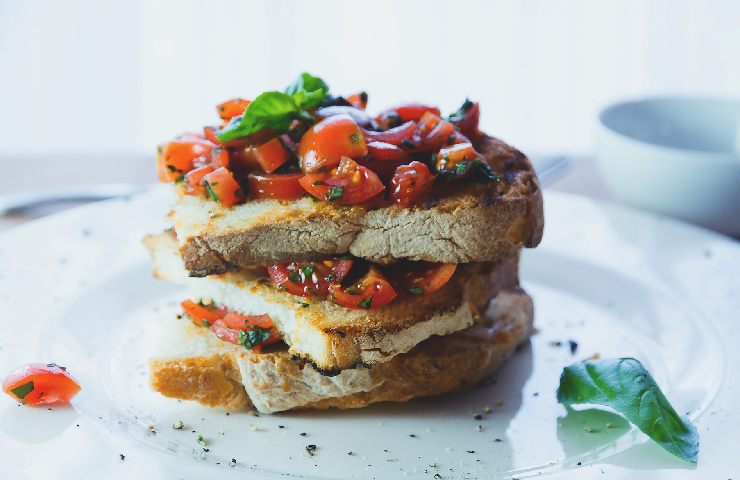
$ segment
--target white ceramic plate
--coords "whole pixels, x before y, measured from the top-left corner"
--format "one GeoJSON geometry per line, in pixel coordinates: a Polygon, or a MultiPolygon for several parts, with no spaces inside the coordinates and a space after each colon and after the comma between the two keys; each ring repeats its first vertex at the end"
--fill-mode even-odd
{"type": "Polygon", "coordinates": [[[0,300],[4,317],[0,325],[0,366],[3,373],[30,360],[65,364],[84,387],[71,408],[23,408],[4,395],[0,401],[0,455],[3,472],[14,472],[13,478],[202,478],[211,477],[270,478],[288,475],[312,478],[521,478],[544,475],[567,478],[731,478],[740,468],[739,382],[736,369],[740,363],[740,246],[731,240],[686,225],[581,198],[549,193],[546,198],[546,237],[539,249],[525,252],[521,269],[524,286],[535,297],[539,333],[486,385],[465,393],[353,411],[301,412],[255,417],[243,412],[227,412],[160,397],[148,389],[146,363],[159,318],[173,311],[183,292],[177,287],[152,280],[140,236],[162,229],[170,195],[163,191],[130,199],[93,205],[25,225],[0,237],[0,300]],[[589,410],[568,414],[553,397],[562,367],[597,353],[603,357],[635,356],[648,366],[673,404],[696,424],[702,439],[698,467],[671,457],[614,414],[589,410]],[[308,455],[306,445],[317,445],[315,456],[308,455]],[[171,427],[178,419],[186,425],[181,431],[171,427]],[[209,444],[204,447],[196,441],[201,434],[209,444]],[[578,342],[572,353],[569,340],[578,342]]]}

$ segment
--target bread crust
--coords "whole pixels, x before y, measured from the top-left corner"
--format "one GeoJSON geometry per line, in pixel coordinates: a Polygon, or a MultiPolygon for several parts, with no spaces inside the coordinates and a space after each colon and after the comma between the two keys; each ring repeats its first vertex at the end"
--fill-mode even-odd
{"type": "MultiPolygon", "coordinates": [[[[205,405],[234,409],[251,407],[265,413],[296,409],[358,408],[382,401],[404,402],[412,398],[437,395],[470,387],[491,375],[532,332],[533,308],[531,298],[519,288],[501,292],[492,303],[487,315],[489,326],[480,325],[446,336],[429,338],[407,353],[396,356],[387,362],[370,367],[360,366],[331,377],[325,376],[306,363],[292,357],[286,350],[257,354],[235,346],[214,356],[204,352],[202,359],[189,352],[188,357],[159,359],[150,361],[151,385],[155,390],[170,397],[197,401],[205,405]],[[237,388],[234,378],[241,378],[242,395],[236,395],[233,390],[237,388]]],[[[208,331],[181,320],[176,328],[187,331],[187,335],[211,335],[208,331]]]]}
{"type": "Polygon", "coordinates": [[[312,260],[346,252],[377,263],[386,263],[402,259],[452,263],[495,261],[522,247],[536,247],[541,240],[544,222],[541,191],[531,163],[521,152],[493,137],[483,135],[477,147],[501,176],[500,182],[445,184],[435,187],[435,197],[420,205],[404,208],[393,206],[372,210],[356,206],[349,207],[304,199],[297,201],[255,200],[227,209],[200,197],[180,197],[171,214],[179,240],[181,254],[191,277],[223,273],[242,267],[276,261],[312,260]]]}

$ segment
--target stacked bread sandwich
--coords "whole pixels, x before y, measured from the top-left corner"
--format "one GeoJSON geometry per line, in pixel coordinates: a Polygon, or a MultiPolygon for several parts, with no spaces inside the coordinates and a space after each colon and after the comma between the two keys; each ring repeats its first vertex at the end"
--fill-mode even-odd
{"type": "Polygon", "coordinates": [[[531,164],[521,152],[478,130],[479,105],[469,101],[445,119],[433,105],[407,104],[371,116],[366,113],[367,95],[332,96],[323,80],[304,73],[284,91],[265,92],[251,101],[236,98],[217,107],[224,124],[205,128],[203,135],[186,134],[162,146],[157,157],[160,180],[173,182],[179,195],[170,214],[175,229],[145,238],[157,278],[189,286],[189,298],[183,298],[181,314],[165,320],[158,349],[151,361],[151,385],[164,395],[231,409],[252,407],[264,413],[300,408],[356,408],[383,401],[404,401],[416,397],[436,395],[470,386],[490,376],[532,332],[533,310],[531,298],[518,286],[519,249],[538,245],[543,229],[542,197],[531,164]]]}

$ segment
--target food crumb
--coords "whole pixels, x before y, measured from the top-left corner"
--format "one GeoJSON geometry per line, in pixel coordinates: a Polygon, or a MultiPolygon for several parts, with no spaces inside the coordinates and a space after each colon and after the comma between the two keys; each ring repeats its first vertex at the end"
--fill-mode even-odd
{"type": "Polygon", "coordinates": [[[314,456],[316,454],[317,446],[312,444],[305,446],[307,452],[310,456],[314,456]]]}
{"type": "Polygon", "coordinates": [[[417,438],[418,437],[414,434],[409,434],[409,437],[413,438],[417,438]]]}
{"type": "Polygon", "coordinates": [[[308,435],[306,432],[302,432],[298,435],[305,437],[308,435]]]}
{"type": "Polygon", "coordinates": [[[502,439],[500,438],[495,438],[494,441],[495,442],[497,443],[502,442],[502,439]]]}
{"type": "Polygon", "coordinates": [[[594,432],[594,430],[591,426],[587,426],[583,429],[587,432],[590,433],[594,432]]]}
{"type": "Polygon", "coordinates": [[[123,454],[119,454],[119,457],[121,461],[124,461],[125,459],[125,455],[123,454]]]}
{"type": "Polygon", "coordinates": [[[203,446],[207,446],[208,444],[203,435],[199,434],[196,439],[199,444],[203,446]]]}
{"type": "Polygon", "coordinates": [[[482,418],[483,418],[481,414],[475,414],[473,418],[476,420],[482,420],[482,418]]]}
{"type": "Polygon", "coordinates": [[[283,425],[278,425],[279,430],[280,429],[284,429],[286,427],[283,425]]]}
{"type": "Polygon", "coordinates": [[[438,473],[436,473],[433,478],[436,480],[442,479],[442,476],[438,473]]]}
{"type": "Polygon", "coordinates": [[[260,431],[260,430],[257,425],[252,424],[251,423],[249,427],[251,431],[255,432],[260,431]]]}
{"type": "Polygon", "coordinates": [[[560,347],[562,346],[562,342],[558,340],[556,341],[550,341],[548,344],[553,347],[560,347]]]}
{"type": "Polygon", "coordinates": [[[482,425],[477,425],[475,428],[476,431],[478,432],[482,432],[483,430],[483,429],[482,425]]]}
{"type": "Polygon", "coordinates": [[[236,466],[237,462],[238,461],[234,458],[232,458],[229,463],[229,466],[233,468],[236,466]]]}
{"type": "Polygon", "coordinates": [[[575,341],[571,339],[569,339],[568,342],[571,355],[574,355],[576,352],[578,348],[578,342],[575,341]]]}
{"type": "Polygon", "coordinates": [[[184,423],[180,420],[176,421],[178,422],[173,423],[172,428],[178,430],[179,430],[183,429],[184,425],[184,423]]]}
{"type": "Polygon", "coordinates": [[[504,403],[503,400],[499,399],[498,398],[495,402],[496,406],[501,407],[499,406],[503,406],[504,403]]]}
{"type": "Polygon", "coordinates": [[[486,406],[483,408],[483,412],[486,413],[490,413],[492,412],[492,408],[490,406],[486,406]]]}

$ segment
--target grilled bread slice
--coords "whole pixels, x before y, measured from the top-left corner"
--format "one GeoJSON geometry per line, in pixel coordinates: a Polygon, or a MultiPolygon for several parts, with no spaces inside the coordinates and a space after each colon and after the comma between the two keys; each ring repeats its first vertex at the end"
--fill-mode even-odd
{"type": "Polygon", "coordinates": [[[195,326],[189,320],[172,315],[162,320],[158,349],[150,363],[150,382],[153,389],[169,397],[197,401],[206,405],[232,409],[254,408],[264,414],[293,409],[359,408],[381,401],[403,402],[415,397],[432,396],[474,385],[492,374],[532,332],[533,308],[531,298],[519,289],[502,290],[491,303],[485,317],[490,321],[447,336],[430,338],[409,351],[381,364],[344,370],[337,376],[325,376],[307,363],[292,357],[286,347],[263,353],[256,353],[220,340],[204,328],[195,326]]]}
{"type": "Polygon", "coordinates": [[[449,282],[437,291],[427,295],[405,297],[379,309],[368,310],[348,309],[325,300],[317,300],[294,296],[275,287],[270,281],[247,270],[202,278],[189,278],[177,251],[177,241],[170,233],[160,235],[147,237],[144,241],[151,253],[155,276],[172,282],[190,285],[194,299],[209,300],[246,315],[269,314],[290,348],[290,353],[311,363],[324,373],[333,374],[359,364],[374,364],[386,362],[397,355],[408,351],[424,340],[434,335],[447,335],[469,327],[478,320],[480,310],[503,288],[518,287],[518,252],[496,263],[477,263],[460,266],[449,282]]]}
{"type": "Polygon", "coordinates": [[[502,176],[498,182],[472,183],[451,182],[435,186],[435,196],[421,205],[408,208],[393,206],[373,210],[314,201],[307,197],[297,201],[255,200],[228,209],[201,197],[181,196],[170,213],[179,241],[181,254],[191,277],[223,273],[242,267],[274,261],[313,260],[336,254],[346,253],[378,263],[386,263],[399,259],[454,263],[495,261],[510,255],[522,246],[535,247],[541,239],[543,227],[542,195],[531,164],[522,153],[493,137],[484,136],[476,148],[502,176]]]}

